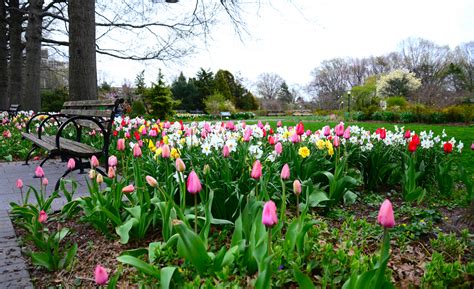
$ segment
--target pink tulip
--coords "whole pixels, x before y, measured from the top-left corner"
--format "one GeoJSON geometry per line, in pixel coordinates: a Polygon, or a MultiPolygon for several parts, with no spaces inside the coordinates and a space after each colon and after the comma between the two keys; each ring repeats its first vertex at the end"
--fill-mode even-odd
{"type": "Polygon", "coordinates": [[[474,150],[474,141],[471,145],[471,150],[474,150]]]}
{"type": "Polygon", "coordinates": [[[300,121],[297,125],[295,131],[296,129],[296,133],[299,137],[300,136],[304,134],[304,126],[302,122],[300,121]]]}
{"type": "Polygon", "coordinates": [[[147,131],[146,127],[143,127],[141,133],[143,136],[147,135],[147,131]]]}
{"type": "Polygon", "coordinates": [[[309,137],[311,134],[312,133],[311,130],[307,129],[309,130],[306,130],[305,135],[309,137]]]}
{"type": "Polygon", "coordinates": [[[151,129],[148,134],[150,137],[156,137],[157,135],[157,131],[155,129],[151,129]]]}
{"type": "Polygon", "coordinates": [[[259,160],[256,160],[253,165],[251,173],[251,177],[257,180],[259,180],[262,175],[262,166],[259,160]]]}
{"type": "Polygon", "coordinates": [[[243,140],[245,142],[249,142],[250,140],[251,135],[252,137],[252,130],[249,128],[247,128],[244,133],[243,140]]]}
{"type": "Polygon", "coordinates": [[[181,158],[177,158],[175,162],[175,166],[177,171],[180,172],[184,172],[186,168],[186,166],[184,162],[181,158]]]}
{"type": "Polygon", "coordinates": [[[327,136],[325,137],[329,136],[331,132],[330,133],[330,128],[329,126],[325,126],[324,128],[323,126],[323,132],[324,136],[327,136]]]}
{"type": "Polygon", "coordinates": [[[409,139],[411,137],[411,133],[410,130],[407,130],[404,135],[405,140],[406,139],[409,139]]]}
{"type": "Polygon", "coordinates": [[[38,220],[41,224],[42,223],[46,222],[48,217],[47,213],[43,210],[41,210],[39,214],[38,220]]]}
{"type": "Polygon", "coordinates": [[[112,179],[113,178],[115,177],[115,169],[113,167],[109,167],[108,172],[108,177],[112,179]]]}
{"type": "Polygon", "coordinates": [[[120,151],[124,151],[125,149],[125,139],[121,138],[119,140],[118,138],[117,146],[117,150],[120,151]]]}
{"type": "Polygon", "coordinates": [[[130,185],[127,186],[122,189],[122,192],[125,193],[131,193],[135,190],[134,186],[130,184],[130,185]]]}
{"type": "Polygon", "coordinates": [[[42,179],[42,184],[46,187],[49,183],[48,179],[45,177],[42,179]]]}
{"type": "Polygon", "coordinates": [[[35,172],[35,176],[38,178],[43,178],[44,176],[44,171],[41,166],[37,166],[39,167],[36,167],[35,172]]]}
{"type": "Polygon", "coordinates": [[[200,192],[202,190],[202,186],[200,181],[197,175],[194,170],[192,170],[188,177],[187,182],[187,188],[188,192],[192,194],[196,194],[200,192]]]}
{"type": "Polygon", "coordinates": [[[222,152],[224,158],[225,158],[229,157],[230,153],[229,147],[226,145],[224,145],[222,152]]]}
{"type": "Polygon", "coordinates": [[[156,179],[148,175],[145,177],[148,184],[152,187],[157,187],[158,184],[156,179]]]}
{"type": "Polygon", "coordinates": [[[133,155],[136,159],[137,158],[142,156],[142,152],[140,147],[138,143],[136,143],[133,147],[133,155]]]}
{"type": "Polygon", "coordinates": [[[232,121],[228,121],[226,124],[226,129],[234,131],[232,130],[235,130],[235,127],[233,122],[232,121]]]}
{"type": "Polygon", "coordinates": [[[288,179],[289,179],[290,175],[290,170],[288,164],[285,164],[282,169],[281,172],[281,179],[285,180],[288,179]]]}
{"type": "Polygon", "coordinates": [[[340,137],[343,136],[344,132],[344,124],[345,123],[341,122],[339,124],[335,126],[335,132],[336,136],[340,137]]]}
{"type": "Polygon", "coordinates": [[[74,159],[72,158],[70,158],[67,163],[67,169],[71,171],[75,168],[76,164],[74,159]]]}
{"type": "Polygon", "coordinates": [[[99,166],[99,162],[96,156],[94,155],[93,155],[90,160],[91,167],[94,168],[98,167],[99,166]]]}
{"type": "Polygon", "coordinates": [[[111,167],[116,167],[118,162],[117,157],[113,155],[109,157],[108,160],[108,165],[111,167]]]}
{"type": "Polygon", "coordinates": [[[16,183],[16,187],[19,189],[22,189],[23,187],[23,183],[22,179],[18,178],[20,179],[17,179],[16,183]]]}
{"type": "Polygon", "coordinates": [[[165,144],[162,147],[162,154],[161,154],[163,158],[169,158],[170,156],[170,149],[169,145],[165,144]]]}
{"type": "Polygon", "coordinates": [[[270,200],[271,201],[266,202],[264,205],[262,216],[262,224],[263,224],[268,227],[271,227],[278,223],[278,219],[276,211],[276,206],[274,202],[270,200]]]}
{"type": "Polygon", "coordinates": [[[94,272],[95,278],[95,282],[99,285],[104,285],[107,283],[108,279],[108,274],[105,268],[99,265],[97,265],[94,272]]]}
{"type": "Polygon", "coordinates": [[[282,152],[282,145],[279,141],[275,146],[275,150],[276,154],[280,155],[282,152]]]}
{"type": "Polygon", "coordinates": [[[382,203],[382,204],[379,211],[378,217],[377,219],[379,224],[380,224],[386,228],[391,228],[395,226],[394,214],[391,202],[387,199],[382,203]]]}
{"type": "Polygon", "coordinates": [[[300,135],[296,134],[298,133],[293,133],[295,134],[291,135],[290,139],[292,143],[299,143],[301,140],[300,135]]]}
{"type": "Polygon", "coordinates": [[[277,123],[277,127],[281,127],[282,126],[282,122],[280,119],[277,123]]]}
{"type": "Polygon", "coordinates": [[[346,140],[350,138],[350,127],[347,127],[345,131],[344,132],[343,136],[346,140]]]}
{"type": "Polygon", "coordinates": [[[302,188],[301,184],[299,180],[295,180],[293,183],[293,190],[296,195],[300,195],[302,190],[302,188]]]}
{"type": "Polygon", "coordinates": [[[339,147],[340,145],[340,140],[338,136],[335,136],[333,139],[333,143],[334,147],[339,147]]]}
{"type": "Polygon", "coordinates": [[[263,124],[260,119],[257,124],[257,125],[261,130],[264,126],[263,124]]]}

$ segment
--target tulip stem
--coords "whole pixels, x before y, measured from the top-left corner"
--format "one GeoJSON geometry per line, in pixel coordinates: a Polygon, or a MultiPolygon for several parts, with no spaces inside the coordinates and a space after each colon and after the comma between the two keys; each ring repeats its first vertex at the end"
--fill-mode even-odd
{"type": "Polygon", "coordinates": [[[272,245],[271,247],[272,239],[272,228],[270,227],[268,227],[268,256],[270,256],[272,252],[272,245]]]}
{"type": "Polygon", "coordinates": [[[282,202],[280,214],[280,219],[282,223],[284,223],[286,208],[286,188],[285,183],[283,179],[281,179],[282,187],[282,202]]]}
{"type": "Polygon", "coordinates": [[[298,219],[299,217],[299,195],[296,195],[296,215],[298,219]]]}
{"type": "Polygon", "coordinates": [[[197,233],[197,194],[194,194],[195,206],[195,219],[194,228],[196,235],[197,233]]]}

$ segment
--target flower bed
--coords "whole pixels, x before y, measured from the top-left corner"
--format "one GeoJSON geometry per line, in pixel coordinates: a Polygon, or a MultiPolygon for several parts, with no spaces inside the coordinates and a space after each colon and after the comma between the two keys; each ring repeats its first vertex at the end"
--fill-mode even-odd
{"type": "MultiPolygon", "coordinates": [[[[51,217],[50,201],[59,196],[44,197],[41,190],[31,194],[40,200],[37,206],[25,203],[12,206],[12,212],[31,251],[32,264],[57,272],[67,271],[76,278],[64,278],[63,285],[90,286],[94,283],[127,286],[131,285],[189,287],[312,287],[379,288],[385,286],[406,287],[410,284],[427,288],[450,285],[468,289],[473,283],[474,267],[470,234],[473,225],[459,225],[468,229],[458,235],[447,235],[436,227],[449,223],[439,211],[452,201],[456,208],[472,201],[472,177],[464,172],[458,161],[463,144],[443,134],[437,136],[430,132],[412,132],[399,129],[392,131],[380,128],[373,133],[356,126],[346,127],[341,123],[332,128],[327,126],[315,131],[305,130],[303,122],[291,128],[279,123],[275,128],[265,124],[247,125],[243,122],[189,123],[152,122],[144,119],[117,118],[115,122],[114,155],[107,160],[111,168],[104,177],[96,171],[98,160],[93,158],[88,178],[90,195],[69,202],[61,212],[51,217]],[[83,259],[101,247],[94,239],[89,249],[77,240],[79,236],[67,227],[74,227],[77,231],[94,230],[95,235],[107,237],[117,250],[107,258],[83,259]],[[70,224],[71,220],[80,220],[82,225],[70,224]]],[[[73,168],[75,164],[69,161],[68,168],[73,168]]]]}

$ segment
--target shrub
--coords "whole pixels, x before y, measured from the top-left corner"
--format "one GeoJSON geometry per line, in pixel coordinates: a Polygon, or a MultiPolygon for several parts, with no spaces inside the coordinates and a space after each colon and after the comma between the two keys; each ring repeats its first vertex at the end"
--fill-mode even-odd
{"type": "Polygon", "coordinates": [[[463,106],[450,106],[446,108],[443,111],[446,121],[451,122],[462,122],[466,121],[464,110],[462,107],[463,106]]]}
{"type": "Polygon", "coordinates": [[[130,113],[132,117],[143,116],[145,113],[146,115],[146,109],[144,103],[141,101],[133,101],[131,109],[131,113],[130,113]]]}
{"type": "Polygon", "coordinates": [[[408,101],[403,97],[402,96],[398,96],[396,97],[390,97],[386,99],[387,105],[389,107],[395,107],[404,108],[408,105],[408,101]]]}
{"type": "Polygon", "coordinates": [[[207,97],[204,101],[205,107],[207,112],[211,114],[218,114],[219,112],[228,111],[232,113],[235,111],[235,108],[231,101],[225,99],[224,95],[219,92],[215,92],[214,94],[207,97]]]}
{"type": "Polygon", "coordinates": [[[381,115],[383,121],[392,122],[398,119],[398,114],[394,113],[396,112],[388,111],[383,111],[382,110],[381,115]]]}
{"type": "Polygon", "coordinates": [[[372,114],[371,118],[374,120],[376,120],[381,121],[383,118],[382,114],[384,113],[381,111],[376,111],[372,114]]]}
{"type": "Polygon", "coordinates": [[[430,116],[430,123],[443,123],[445,121],[445,117],[443,113],[439,112],[433,112],[430,116]]]}
{"type": "Polygon", "coordinates": [[[360,111],[357,111],[352,114],[352,116],[353,120],[360,121],[362,121],[367,120],[367,116],[364,112],[360,111]]]}
{"type": "Polygon", "coordinates": [[[233,119],[250,119],[255,118],[255,114],[252,112],[238,112],[231,115],[232,120],[233,119]]]}
{"type": "Polygon", "coordinates": [[[68,100],[69,96],[67,88],[63,87],[62,88],[58,88],[54,90],[47,90],[42,92],[41,95],[41,101],[42,111],[49,112],[56,112],[60,111],[65,101],[68,100]]]}
{"type": "Polygon", "coordinates": [[[408,123],[415,122],[416,118],[414,113],[410,111],[405,111],[400,113],[400,122],[404,123],[408,123]]]}

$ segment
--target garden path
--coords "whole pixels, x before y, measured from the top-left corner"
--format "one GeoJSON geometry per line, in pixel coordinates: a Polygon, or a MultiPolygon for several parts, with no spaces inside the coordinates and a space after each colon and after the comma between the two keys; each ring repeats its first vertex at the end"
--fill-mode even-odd
{"type": "MultiPolygon", "coordinates": [[[[23,165],[23,162],[0,163],[0,288],[33,288],[33,286],[22,255],[20,246],[17,241],[14,229],[8,213],[10,201],[20,203],[21,197],[18,187],[16,189],[16,181],[19,177],[23,180],[24,186],[23,190],[26,191],[29,185],[39,189],[40,180],[33,178],[35,169],[39,162],[34,161],[27,165],[23,165]]],[[[65,170],[66,164],[62,163],[58,160],[50,160],[44,164],[43,169],[47,178],[50,182],[46,190],[48,196],[54,188],[55,183],[65,170]]],[[[86,175],[80,175],[76,173],[72,173],[70,178],[78,180],[78,187],[74,197],[85,195],[88,192],[85,180],[86,175]]],[[[52,210],[60,210],[66,202],[65,196],[62,196],[53,202],[52,210]]],[[[30,202],[34,202],[34,196],[32,193],[30,197],[30,202]]]]}

